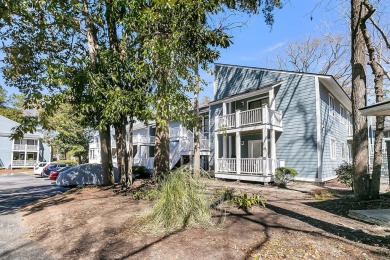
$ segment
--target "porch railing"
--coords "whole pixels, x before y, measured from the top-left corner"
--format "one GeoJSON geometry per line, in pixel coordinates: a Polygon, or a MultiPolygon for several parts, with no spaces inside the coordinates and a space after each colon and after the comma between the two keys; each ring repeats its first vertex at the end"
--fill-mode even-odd
{"type": "Polygon", "coordinates": [[[12,165],[15,166],[33,166],[37,164],[37,160],[12,160],[12,165]]]}
{"type": "Polygon", "coordinates": [[[271,124],[277,126],[282,127],[282,112],[280,111],[271,110],[267,105],[262,106],[264,107],[243,111],[237,111],[234,113],[216,117],[216,124],[219,130],[224,129],[229,129],[238,127],[251,125],[258,124],[271,124]]]}
{"type": "Polygon", "coordinates": [[[236,159],[222,158],[217,159],[218,163],[217,164],[217,172],[222,172],[235,173],[236,171],[236,159]]]}
{"type": "Polygon", "coordinates": [[[264,158],[243,158],[239,159],[240,165],[238,170],[237,163],[237,158],[220,158],[216,159],[217,161],[217,172],[235,173],[239,174],[256,175],[273,175],[276,169],[280,167],[280,161],[275,159],[263,157],[264,158]]]}
{"type": "Polygon", "coordinates": [[[236,114],[227,114],[229,115],[224,115],[226,116],[219,117],[218,124],[218,129],[226,129],[235,128],[236,126],[236,114]]]}
{"type": "Polygon", "coordinates": [[[253,109],[245,111],[240,112],[240,125],[244,125],[243,126],[251,124],[262,123],[263,121],[263,115],[262,117],[263,108],[256,108],[258,109],[253,109]]]}
{"type": "Polygon", "coordinates": [[[38,145],[34,145],[20,144],[14,144],[13,149],[15,150],[19,150],[19,151],[21,150],[26,151],[24,150],[31,151],[37,151],[39,147],[38,145]]]}
{"type": "Polygon", "coordinates": [[[203,150],[208,150],[210,149],[209,144],[209,139],[203,138],[201,139],[200,140],[200,149],[203,150]]]}

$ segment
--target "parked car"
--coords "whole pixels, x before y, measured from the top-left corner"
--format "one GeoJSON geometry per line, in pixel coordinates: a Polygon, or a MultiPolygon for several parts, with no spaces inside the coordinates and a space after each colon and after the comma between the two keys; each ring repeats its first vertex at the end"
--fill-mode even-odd
{"type": "Polygon", "coordinates": [[[44,167],[41,173],[41,175],[42,177],[49,176],[50,172],[52,171],[61,169],[67,166],[67,164],[63,163],[58,163],[55,162],[51,163],[44,167]]]}
{"type": "Polygon", "coordinates": [[[73,165],[69,165],[65,167],[63,167],[63,168],[51,171],[49,175],[49,180],[54,180],[54,182],[57,178],[59,173],[64,171],[73,167],[76,167],[73,165]]]}
{"type": "MultiPolygon", "coordinates": [[[[59,173],[56,180],[56,185],[61,186],[73,186],[96,185],[101,185],[103,182],[103,169],[102,164],[82,164],[77,166],[76,166],[66,170],[59,173]]],[[[119,181],[118,169],[114,166],[114,172],[115,182],[119,181]]]]}
{"type": "Polygon", "coordinates": [[[39,175],[41,175],[44,168],[52,162],[40,162],[38,163],[34,166],[34,174],[39,175]]]}

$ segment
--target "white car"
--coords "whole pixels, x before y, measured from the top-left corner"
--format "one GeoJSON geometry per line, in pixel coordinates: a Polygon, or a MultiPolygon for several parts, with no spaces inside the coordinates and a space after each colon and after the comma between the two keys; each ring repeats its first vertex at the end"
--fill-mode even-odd
{"type": "MultiPolygon", "coordinates": [[[[66,170],[59,173],[56,180],[56,185],[61,186],[73,186],[96,185],[101,185],[103,182],[103,169],[102,164],[82,164],[77,166],[76,166],[66,170]]],[[[118,169],[115,166],[114,169],[115,182],[119,181],[118,169]]]]}
{"type": "Polygon", "coordinates": [[[41,174],[43,170],[43,168],[44,168],[49,164],[52,162],[40,162],[38,163],[34,166],[34,174],[37,175],[41,175],[41,174]]]}

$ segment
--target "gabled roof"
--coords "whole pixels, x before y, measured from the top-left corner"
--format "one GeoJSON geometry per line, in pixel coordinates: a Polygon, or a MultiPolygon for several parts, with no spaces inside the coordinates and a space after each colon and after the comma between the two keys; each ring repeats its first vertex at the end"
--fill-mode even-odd
{"type": "MultiPolygon", "coordinates": [[[[215,67],[220,66],[226,67],[230,67],[246,69],[262,71],[274,72],[279,73],[284,73],[298,75],[304,75],[318,77],[324,84],[331,93],[337,95],[338,99],[342,100],[347,103],[348,103],[347,109],[351,111],[352,109],[351,100],[347,93],[344,90],[338,83],[336,79],[331,75],[327,75],[323,74],[315,73],[300,72],[285,70],[273,69],[256,67],[248,66],[237,65],[218,63],[214,63],[215,67]]],[[[217,102],[217,100],[213,101],[212,102],[212,103],[217,102]]],[[[268,86],[261,86],[261,88],[266,87],[268,86]]],[[[255,92],[255,89],[251,90],[255,92]]]]}
{"type": "MultiPolygon", "coordinates": [[[[12,133],[12,128],[19,126],[19,123],[16,122],[12,120],[1,115],[0,116],[0,136],[10,137],[12,133]]],[[[42,136],[41,134],[37,133],[34,133],[30,134],[26,134],[25,133],[24,138],[41,138],[42,136]]]]}

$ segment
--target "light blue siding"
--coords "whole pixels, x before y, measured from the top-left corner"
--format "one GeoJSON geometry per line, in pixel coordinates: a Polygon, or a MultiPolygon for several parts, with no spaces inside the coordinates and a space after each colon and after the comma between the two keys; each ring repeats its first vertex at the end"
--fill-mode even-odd
{"type": "Polygon", "coordinates": [[[13,145],[12,139],[11,141],[9,137],[4,137],[0,136],[0,159],[2,162],[3,166],[0,165],[0,169],[2,167],[8,168],[9,167],[11,163],[12,151],[12,143],[13,145]]]}
{"type": "Polygon", "coordinates": [[[324,179],[331,178],[336,176],[334,169],[342,163],[343,161],[341,157],[341,147],[343,142],[345,144],[346,152],[346,159],[349,158],[349,151],[347,141],[348,127],[346,115],[347,110],[344,107],[344,124],[341,119],[340,110],[340,102],[334,96],[334,102],[335,107],[334,116],[330,115],[329,96],[329,92],[320,82],[320,97],[321,119],[321,147],[322,169],[322,176],[324,179]],[[336,142],[336,158],[334,159],[331,158],[331,139],[334,139],[336,142]]]}

